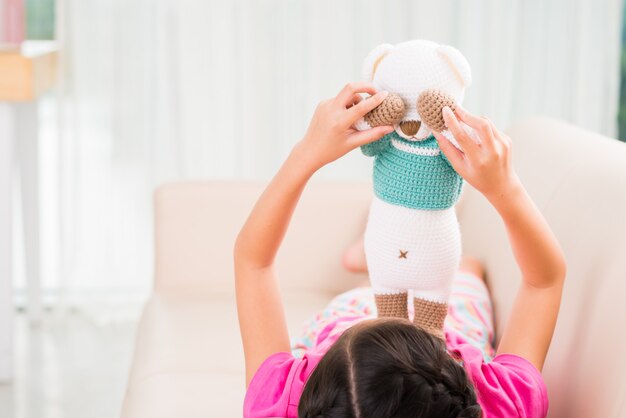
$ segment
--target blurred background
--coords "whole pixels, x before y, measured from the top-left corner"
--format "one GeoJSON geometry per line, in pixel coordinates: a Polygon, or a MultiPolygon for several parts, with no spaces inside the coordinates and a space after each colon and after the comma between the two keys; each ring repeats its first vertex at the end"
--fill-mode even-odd
{"type": "MultiPolygon", "coordinates": [[[[472,65],[473,81],[463,105],[474,113],[488,115],[501,130],[517,119],[534,114],[552,116],[609,136],[626,139],[626,89],[624,82],[624,3],[619,0],[481,0],[410,1],[398,0],[291,1],[279,0],[0,0],[0,223],[0,357],[0,417],[118,417],[127,377],[136,323],[152,284],[152,193],[157,185],[179,179],[269,179],[304,131],[318,101],[335,95],[346,82],[361,79],[361,61],[375,45],[422,38],[456,46],[472,65]],[[30,76],[35,86],[22,95],[15,89],[27,81],[30,76]]],[[[338,179],[368,178],[372,163],[355,151],[316,174],[317,178],[338,179]]]]}

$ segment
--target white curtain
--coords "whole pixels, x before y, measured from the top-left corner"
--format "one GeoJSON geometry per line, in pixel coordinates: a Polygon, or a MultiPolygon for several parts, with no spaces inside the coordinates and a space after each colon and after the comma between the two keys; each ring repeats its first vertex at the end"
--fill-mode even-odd
{"type": "MultiPolygon", "coordinates": [[[[44,250],[58,253],[61,268],[47,272],[46,283],[72,303],[106,318],[114,317],[148,293],[151,281],[151,192],[158,183],[181,179],[240,178],[268,179],[303,133],[317,102],[336,93],[346,82],[360,79],[361,63],[368,51],[379,43],[424,38],[458,47],[472,65],[474,82],[466,94],[466,108],[489,117],[501,128],[529,114],[551,115],[611,136],[616,134],[621,44],[622,2],[618,0],[484,1],[319,0],[313,1],[273,0],[58,0],[58,35],[64,49],[58,112],[59,218],[58,235],[49,239],[44,250]]],[[[316,177],[336,179],[365,178],[370,175],[371,162],[356,151],[322,170],[316,177]]]]}

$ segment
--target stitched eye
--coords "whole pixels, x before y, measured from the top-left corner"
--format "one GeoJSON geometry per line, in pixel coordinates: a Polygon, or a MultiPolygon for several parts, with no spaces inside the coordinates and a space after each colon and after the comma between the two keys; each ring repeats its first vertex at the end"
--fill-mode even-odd
{"type": "Polygon", "coordinates": [[[423,122],[432,130],[436,132],[440,132],[446,128],[445,122],[443,118],[442,111],[443,107],[448,106],[454,111],[455,107],[455,102],[452,96],[440,90],[433,89],[429,89],[420,94],[417,100],[417,110],[423,122]]]}

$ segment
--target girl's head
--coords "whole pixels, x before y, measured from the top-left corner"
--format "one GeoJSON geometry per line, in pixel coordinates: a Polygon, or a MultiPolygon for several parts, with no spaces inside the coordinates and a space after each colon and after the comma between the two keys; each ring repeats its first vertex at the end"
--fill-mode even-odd
{"type": "Polygon", "coordinates": [[[419,418],[434,417],[462,417],[473,418],[482,416],[473,386],[463,368],[446,351],[444,342],[405,319],[387,318],[363,321],[345,331],[324,356],[307,381],[299,403],[298,412],[299,417],[352,417],[356,418],[405,417],[419,418]]]}

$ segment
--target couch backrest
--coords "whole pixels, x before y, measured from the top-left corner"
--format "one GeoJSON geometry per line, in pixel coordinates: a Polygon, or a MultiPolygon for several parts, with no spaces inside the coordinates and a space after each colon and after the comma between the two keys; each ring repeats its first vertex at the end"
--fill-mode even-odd
{"type": "MultiPolygon", "coordinates": [[[[208,182],[188,182],[167,184],[158,188],[155,194],[155,240],[156,290],[229,291],[234,287],[232,253],[236,237],[257,199],[265,187],[265,182],[229,181],[212,181],[208,182]]],[[[372,193],[371,183],[361,181],[331,182],[317,181],[313,178],[303,193],[277,259],[277,274],[283,288],[310,290],[331,295],[352,288],[366,276],[346,272],[341,265],[342,251],[362,234],[372,193]]]]}

